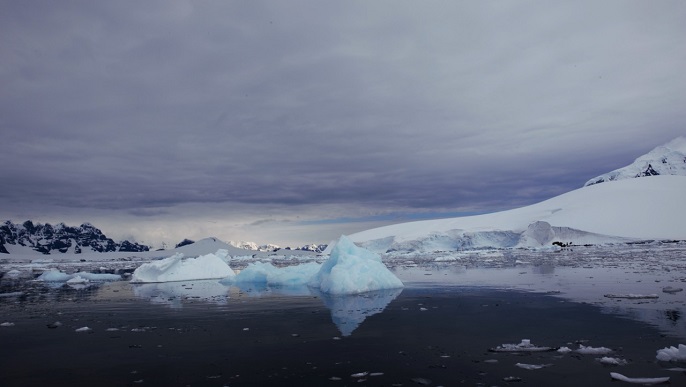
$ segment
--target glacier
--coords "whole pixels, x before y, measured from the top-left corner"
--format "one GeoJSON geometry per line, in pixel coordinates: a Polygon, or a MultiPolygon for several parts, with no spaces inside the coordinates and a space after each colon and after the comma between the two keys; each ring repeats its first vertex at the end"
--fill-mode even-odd
{"type": "Polygon", "coordinates": [[[426,252],[489,248],[553,248],[552,242],[583,244],[617,244],[643,240],[686,240],[686,176],[663,175],[644,179],[626,179],[587,186],[529,206],[482,215],[402,223],[373,229],[352,234],[348,237],[360,246],[378,253],[394,252],[426,252]]]}

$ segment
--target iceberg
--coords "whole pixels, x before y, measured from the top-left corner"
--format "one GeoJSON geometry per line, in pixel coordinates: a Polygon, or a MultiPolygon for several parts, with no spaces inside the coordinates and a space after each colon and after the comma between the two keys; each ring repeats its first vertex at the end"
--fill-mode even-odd
{"type": "Polygon", "coordinates": [[[680,343],[677,348],[673,346],[668,347],[658,350],[657,353],[656,359],[660,361],[679,361],[686,362],[686,345],[680,343]]]}
{"type": "Polygon", "coordinates": [[[184,281],[208,279],[217,279],[234,277],[235,273],[224,260],[228,255],[228,250],[219,249],[216,253],[204,255],[193,258],[184,258],[183,254],[179,253],[164,259],[144,264],[139,267],[133,272],[131,283],[151,283],[184,281]]]}
{"type": "Polygon", "coordinates": [[[269,263],[256,262],[251,264],[235,276],[233,280],[236,284],[244,283],[263,284],[267,286],[285,287],[289,287],[307,285],[315,274],[320,270],[321,266],[320,264],[313,262],[288,267],[278,268],[269,263]]]}
{"type": "Polygon", "coordinates": [[[357,246],[346,236],[341,236],[332,251],[329,259],[323,263],[320,269],[309,282],[309,286],[317,288],[323,293],[338,294],[355,294],[378,290],[402,288],[403,284],[382,262],[378,254],[357,246]]]}

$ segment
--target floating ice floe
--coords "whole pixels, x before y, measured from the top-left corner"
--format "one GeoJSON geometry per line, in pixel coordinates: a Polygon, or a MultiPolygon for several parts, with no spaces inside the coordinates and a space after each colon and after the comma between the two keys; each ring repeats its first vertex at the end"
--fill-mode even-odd
{"type": "Polygon", "coordinates": [[[325,293],[336,294],[353,294],[385,289],[403,288],[403,283],[382,263],[379,255],[370,251],[357,246],[345,236],[341,236],[331,252],[330,257],[321,267],[308,284],[325,293]]]}
{"type": "Polygon", "coordinates": [[[4,322],[0,324],[0,327],[10,327],[15,325],[14,323],[10,322],[4,322]]]}
{"type": "Polygon", "coordinates": [[[182,281],[209,279],[221,279],[235,276],[234,272],[224,260],[228,255],[228,250],[219,249],[216,253],[204,255],[193,258],[184,258],[183,254],[179,253],[167,258],[157,261],[150,262],[142,265],[135,270],[131,279],[131,283],[152,283],[182,281]]]}
{"type": "Polygon", "coordinates": [[[86,326],[83,327],[75,329],[75,332],[87,332],[92,331],[92,329],[86,326]]]}
{"type": "Polygon", "coordinates": [[[656,299],[660,297],[656,294],[606,294],[603,296],[607,298],[620,299],[656,299]]]}
{"type": "Polygon", "coordinates": [[[589,346],[579,345],[579,347],[575,352],[585,355],[600,355],[612,353],[613,351],[612,349],[604,347],[593,347],[589,346]]]}
{"type": "Polygon", "coordinates": [[[14,278],[14,277],[18,277],[21,273],[21,272],[15,269],[9,271],[5,274],[8,276],[14,278]]]}
{"type": "Polygon", "coordinates": [[[596,360],[602,364],[609,365],[613,365],[620,366],[628,364],[629,363],[625,360],[620,358],[608,357],[601,357],[596,360]]]}
{"type": "Polygon", "coordinates": [[[568,353],[573,351],[569,348],[565,346],[561,346],[557,351],[559,353],[568,353]]]}
{"type": "Polygon", "coordinates": [[[683,288],[678,288],[670,286],[667,286],[662,289],[662,292],[666,293],[673,294],[683,291],[683,288]]]}
{"type": "Polygon", "coordinates": [[[678,344],[678,348],[673,346],[668,347],[661,349],[657,351],[656,359],[660,361],[681,361],[686,362],[686,345],[682,344],[678,344]]]}
{"type": "Polygon", "coordinates": [[[530,364],[520,363],[516,363],[515,366],[528,370],[536,370],[552,366],[552,364],[530,364]]]}
{"type": "Polygon", "coordinates": [[[627,377],[619,373],[611,372],[610,374],[611,378],[617,380],[629,383],[648,385],[668,383],[671,377],[642,378],[633,378],[627,377]]]}
{"type": "Polygon", "coordinates": [[[24,294],[25,293],[20,291],[18,292],[12,292],[4,293],[0,293],[0,298],[7,297],[15,297],[20,296],[24,294]]]}
{"type": "MultiPolygon", "coordinates": [[[[51,269],[42,273],[35,281],[54,282],[67,282],[77,277],[82,280],[93,281],[112,281],[121,280],[121,276],[116,274],[105,274],[82,272],[72,274],[68,274],[55,269],[51,269]]],[[[76,283],[75,281],[70,283],[76,283]]]]}
{"type": "Polygon", "coordinates": [[[494,348],[489,349],[489,351],[494,352],[537,352],[554,351],[558,349],[556,348],[544,346],[538,346],[531,344],[529,339],[522,339],[521,343],[517,344],[503,344],[498,346],[494,348]]]}

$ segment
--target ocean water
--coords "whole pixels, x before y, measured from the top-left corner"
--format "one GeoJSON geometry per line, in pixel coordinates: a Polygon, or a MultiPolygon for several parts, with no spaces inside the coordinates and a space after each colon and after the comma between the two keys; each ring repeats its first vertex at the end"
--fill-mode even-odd
{"type": "Polygon", "coordinates": [[[393,270],[405,283],[405,289],[334,298],[305,288],[252,288],[221,285],[217,280],[135,285],[121,281],[81,287],[5,278],[1,279],[0,320],[15,325],[0,327],[0,385],[140,386],[372,385],[376,386],[453,385],[492,386],[520,385],[541,386],[613,385],[609,372],[617,372],[630,377],[670,377],[672,385],[686,385],[686,373],[674,369],[686,364],[655,361],[656,350],[686,342],[684,327],[685,292],[663,293],[664,286],[685,286],[682,253],[653,251],[639,264],[636,257],[599,260],[589,256],[575,264],[528,262],[518,256],[519,263],[479,268],[456,261],[428,260],[393,265],[393,270]],[[491,350],[505,344],[517,344],[524,340],[552,350],[537,352],[495,352],[491,350]],[[575,352],[581,346],[612,349],[608,355],[590,355],[575,352]],[[626,365],[606,365],[598,360],[604,356],[620,359],[626,365]],[[653,298],[609,298],[613,295],[657,295],[653,298]],[[661,265],[652,265],[655,254],[664,254],[661,265]],[[572,352],[557,352],[558,347],[568,347],[572,352]],[[526,365],[543,366],[539,369],[525,369],[526,365]]]}

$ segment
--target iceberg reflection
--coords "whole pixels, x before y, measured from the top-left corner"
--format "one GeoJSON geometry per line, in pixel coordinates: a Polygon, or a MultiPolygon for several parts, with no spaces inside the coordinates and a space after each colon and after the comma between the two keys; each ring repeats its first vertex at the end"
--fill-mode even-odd
{"type": "Polygon", "coordinates": [[[172,308],[183,308],[182,300],[195,299],[220,305],[226,304],[228,297],[228,288],[215,280],[209,280],[207,281],[194,281],[172,282],[140,284],[132,284],[133,291],[134,295],[140,298],[148,299],[151,303],[167,305],[172,308]]]}
{"type": "Polygon", "coordinates": [[[320,292],[315,289],[312,289],[323,301],[325,305],[331,312],[331,316],[333,321],[343,336],[350,336],[354,330],[358,328],[367,317],[383,312],[387,305],[401,294],[402,288],[390,289],[372,291],[358,294],[344,295],[334,295],[320,292]]]}

